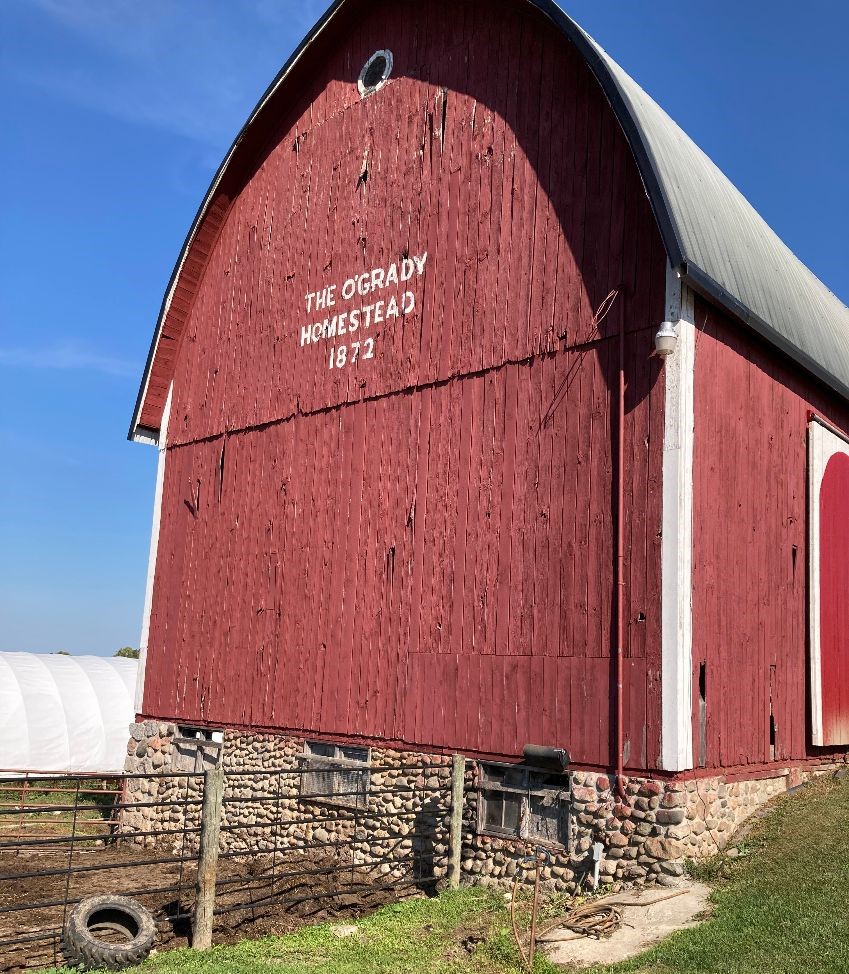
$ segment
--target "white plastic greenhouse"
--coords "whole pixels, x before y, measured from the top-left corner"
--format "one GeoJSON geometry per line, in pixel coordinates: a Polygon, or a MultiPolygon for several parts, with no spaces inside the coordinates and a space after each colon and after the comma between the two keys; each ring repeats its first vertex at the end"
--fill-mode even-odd
{"type": "Polygon", "coordinates": [[[123,770],[130,725],[135,715],[134,702],[138,660],[87,656],[43,655],[27,653],[0,653],[0,773],[27,771],[46,773],[116,773],[123,770]]]}

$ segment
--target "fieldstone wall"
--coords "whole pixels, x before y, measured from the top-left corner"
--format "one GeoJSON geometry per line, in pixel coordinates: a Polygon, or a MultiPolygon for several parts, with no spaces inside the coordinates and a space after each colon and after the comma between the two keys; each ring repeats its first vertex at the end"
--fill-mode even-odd
{"type": "MultiPolygon", "coordinates": [[[[594,863],[591,852],[594,841],[605,845],[599,871],[601,883],[625,882],[673,884],[683,871],[684,846],[672,835],[686,820],[682,784],[643,778],[629,778],[625,783],[625,795],[621,799],[613,790],[608,775],[578,771],[572,773],[571,849],[550,847],[541,873],[546,890],[569,893],[592,877],[594,863]]],[[[472,766],[467,775],[467,796],[464,814],[463,871],[484,884],[510,882],[526,873],[533,879],[534,871],[524,869],[523,862],[534,847],[533,843],[481,835],[477,828],[476,768],[472,766]]]]}
{"type": "Polygon", "coordinates": [[[740,825],[759,807],[777,795],[785,792],[792,783],[801,783],[802,775],[785,771],[774,777],[726,782],[724,778],[697,779],[686,781],[682,798],[685,817],[682,823],[670,830],[670,837],[681,844],[684,856],[696,860],[707,858],[724,849],[740,825]]]}
{"type": "Polygon", "coordinates": [[[302,797],[297,755],[303,753],[303,739],[236,734],[225,735],[224,766],[226,774],[222,848],[228,851],[266,852],[276,848],[303,849],[307,844],[313,852],[353,865],[371,865],[378,874],[400,875],[408,871],[412,857],[420,874],[442,876],[447,868],[447,843],[450,809],[451,757],[371,748],[369,798],[365,809],[340,808],[321,799],[302,797]]]}
{"type": "Polygon", "coordinates": [[[225,731],[221,748],[203,741],[192,747],[203,755],[196,761],[190,747],[180,744],[176,725],[149,721],[132,725],[125,770],[128,774],[125,801],[140,806],[124,810],[120,824],[125,832],[143,833],[131,840],[143,846],[167,846],[174,854],[197,849],[200,816],[203,787],[202,771],[190,777],[175,772],[214,765],[219,759],[226,775],[221,834],[222,852],[272,853],[301,852],[308,847],[314,858],[326,857],[344,865],[366,866],[379,875],[407,876],[412,860],[416,876],[442,876],[446,874],[451,782],[451,757],[371,748],[369,800],[366,808],[353,811],[324,800],[302,796],[298,757],[304,751],[304,739],[281,735],[253,734],[225,731]]]}
{"type": "MultiPolygon", "coordinates": [[[[572,846],[569,852],[552,848],[541,873],[547,890],[570,892],[592,872],[593,862],[590,853],[594,841],[601,841],[605,848],[599,871],[601,884],[629,883],[674,886],[685,871],[686,860],[706,859],[725,849],[741,824],[765,802],[812,777],[834,771],[839,765],[828,764],[808,768],[777,769],[773,776],[731,781],[722,776],[673,780],[631,777],[624,780],[624,796],[620,797],[607,774],[573,771],[572,846]]],[[[467,774],[467,798],[464,812],[463,871],[483,884],[512,882],[515,876],[525,873],[522,863],[529,851],[528,844],[482,835],[477,830],[477,810],[474,795],[474,767],[467,774]]],[[[526,871],[532,880],[533,870],[526,871]]]]}
{"type": "MultiPolygon", "coordinates": [[[[430,876],[443,877],[447,873],[451,778],[451,757],[372,748],[368,807],[356,813],[301,796],[297,757],[305,745],[299,737],[225,732],[221,750],[200,744],[205,750],[196,764],[199,769],[220,759],[227,775],[222,830],[222,850],[267,853],[273,849],[310,850],[350,865],[373,865],[379,873],[399,876],[408,870],[412,852],[430,876]]],[[[724,777],[666,780],[644,777],[626,777],[621,796],[608,775],[581,771],[572,772],[571,848],[550,846],[541,872],[548,891],[571,892],[593,874],[592,845],[599,840],[604,846],[599,880],[607,885],[621,883],[675,885],[689,859],[703,859],[724,848],[740,824],[761,804],[822,769],[783,770],[770,777],[728,782],[724,777]]],[[[151,834],[134,839],[141,844],[169,844],[174,852],[197,845],[197,833],[184,834],[183,827],[199,827],[203,777],[174,777],[192,758],[178,742],[176,726],[150,721],[132,725],[125,771],[142,776],[128,780],[127,799],[143,805],[124,812],[124,828],[151,834]],[[183,802],[167,809],[154,803],[183,802]]],[[[477,764],[469,760],[466,771],[461,866],[464,881],[503,885],[535,875],[525,865],[537,842],[483,835],[478,829],[477,764]]]]}
{"type": "MultiPolygon", "coordinates": [[[[604,852],[600,867],[600,884],[675,885],[684,873],[686,861],[709,858],[726,847],[740,825],[761,805],[810,777],[835,770],[832,764],[814,768],[777,770],[774,776],[728,782],[724,776],[676,780],[630,777],[623,782],[625,795],[620,797],[608,775],[577,771],[572,773],[572,848],[568,851],[552,847],[541,872],[547,890],[570,893],[592,873],[591,847],[596,840],[604,844],[604,852]]],[[[531,848],[527,843],[482,835],[478,831],[474,765],[467,773],[467,797],[464,811],[463,872],[483,884],[512,882],[517,873],[533,879],[534,871],[523,869],[523,862],[531,848]]]]}
{"type": "Polygon", "coordinates": [[[125,780],[123,800],[129,807],[121,811],[119,831],[132,834],[134,843],[144,847],[162,846],[177,855],[184,847],[188,852],[197,846],[198,834],[188,830],[199,828],[203,778],[201,774],[194,778],[173,777],[172,772],[178,770],[179,756],[176,743],[177,727],[173,724],[149,720],[131,725],[124,770],[130,776],[125,780]]]}

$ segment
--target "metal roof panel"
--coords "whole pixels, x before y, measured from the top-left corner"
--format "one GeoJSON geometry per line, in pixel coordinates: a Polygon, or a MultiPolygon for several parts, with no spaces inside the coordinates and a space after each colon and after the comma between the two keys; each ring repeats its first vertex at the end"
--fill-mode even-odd
{"type": "Polygon", "coordinates": [[[661,199],[653,201],[656,213],[660,203],[677,245],[679,262],[698,290],[708,294],[845,396],[849,396],[849,309],[800,261],[714,163],[662,109],[599,45],[584,34],[611,77],[640,137],[660,190],[661,199]]]}

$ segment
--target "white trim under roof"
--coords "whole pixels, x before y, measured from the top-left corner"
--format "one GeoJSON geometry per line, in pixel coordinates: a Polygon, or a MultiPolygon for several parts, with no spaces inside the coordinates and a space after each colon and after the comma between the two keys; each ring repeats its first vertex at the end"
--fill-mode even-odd
{"type": "Polygon", "coordinates": [[[810,665],[811,713],[811,743],[816,746],[824,746],[822,703],[820,573],[820,491],[826,468],[832,457],[839,453],[849,454],[849,442],[844,435],[816,416],[812,416],[809,423],[808,436],[808,568],[809,590],[810,665]]]}
{"type": "Polygon", "coordinates": [[[170,415],[173,387],[172,382],[167,395],[158,442],[158,459],[148,566],[140,643],[139,666],[136,688],[135,708],[137,713],[141,713],[143,709],[143,700],[147,650],[148,646],[153,594],[160,528],[162,501],[165,473],[168,419],[170,415]]]}
{"type": "Polygon", "coordinates": [[[692,583],[693,517],[694,366],[695,338],[693,294],[672,268],[667,269],[666,319],[677,323],[678,342],[675,351],[665,360],[665,415],[662,475],[661,613],[662,617],[662,720],[661,767],[669,772],[693,768],[692,713],[692,583]]]}

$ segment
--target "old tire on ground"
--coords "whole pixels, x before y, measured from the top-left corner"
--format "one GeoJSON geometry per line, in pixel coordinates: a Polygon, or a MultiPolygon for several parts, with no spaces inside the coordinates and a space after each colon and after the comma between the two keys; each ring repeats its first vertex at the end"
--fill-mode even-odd
{"type": "Polygon", "coordinates": [[[154,944],[156,932],[153,917],[141,904],[127,897],[119,896],[99,896],[88,898],[80,902],[67,917],[63,934],[64,951],[69,964],[91,969],[119,970],[139,963],[148,957],[154,944]]]}

